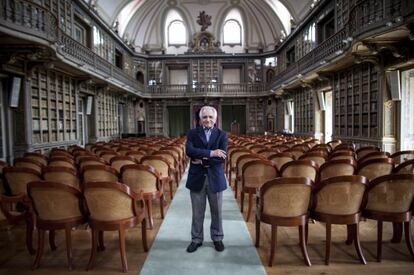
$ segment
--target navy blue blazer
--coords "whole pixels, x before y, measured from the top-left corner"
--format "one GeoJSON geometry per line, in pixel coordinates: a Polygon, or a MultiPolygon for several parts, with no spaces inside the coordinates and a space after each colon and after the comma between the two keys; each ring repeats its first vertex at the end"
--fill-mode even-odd
{"type": "Polygon", "coordinates": [[[194,164],[190,162],[190,166],[186,186],[190,190],[198,192],[202,189],[205,179],[205,175],[207,175],[210,189],[214,193],[223,191],[227,188],[227,184],[224,171],[224,159],[216,157],[210,157],[210,151],[217,149],[220,149],[227,152],[227,136],[225,132],[215,127],[211,130],[211,134],[208,144],[207,142],[203,127],[197,127],[194,129],[190,129],[187,135],[186,150],[186,155],[193,160],[196,159],[202,159],[204,164],[194,164]]]}

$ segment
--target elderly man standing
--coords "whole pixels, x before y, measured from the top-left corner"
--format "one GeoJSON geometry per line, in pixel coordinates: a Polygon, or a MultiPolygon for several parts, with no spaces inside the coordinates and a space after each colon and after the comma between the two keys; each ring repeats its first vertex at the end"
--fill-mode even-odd
{"type": "Polygon", "coordinates": [[[187,136],[186,151],[191,160],[186,186],[190,191],[192,210],[192,224],[191,233],[192,241],[187,248],[187,252],[191,253],[195,251],[202,245],[203,239],[203,227],[206,205],[206,199],[208,199],[211,213],[211,219],[210,234],[214,244],[215,249],[220,252],[224,250],[223,240],[222,215],[222,191],[227,188],[223,165],[226,156],[227,146],[227,136],[225,132],[214,126],[217,119],[217,112],[215,108],[210,106],[203,106],[199,113],[202,127],[197,127],[189,131],[187,136]]]}

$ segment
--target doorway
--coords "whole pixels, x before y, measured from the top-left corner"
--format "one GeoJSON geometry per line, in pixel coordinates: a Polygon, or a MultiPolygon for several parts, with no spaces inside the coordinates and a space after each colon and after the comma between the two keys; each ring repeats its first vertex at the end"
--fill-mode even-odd
{"type": "Polygon", "coordinates": [[[221,109],[222,109],[222,129],[225,131],[230,132],[234,134],[246,134],[246,109],[245,105],[223,105],[221,109]]]}
{"type": "Polygon", "coordinates": [[[169,125],[169,137],[177,137],[186,135],[186,134],[190,127],[190,110],[188,106],[168,106],[167,109],[168,113],[169,125]]]}
{"type": "Polygon", "coordinates": [[[401,86],[401,96],[399,120],[400,136],[400,151],[405,150],[414,150],[414,68],[412,70],[401,72],[402,85],[401,86]]]}
{"type": "Polygon", "coordinates": [[[323,93],[325,109],[324,114],[324,143],[327,143],[332,140],[332,132],[333,128],[332,117],[332,91],[327,91],[323,93]]]}

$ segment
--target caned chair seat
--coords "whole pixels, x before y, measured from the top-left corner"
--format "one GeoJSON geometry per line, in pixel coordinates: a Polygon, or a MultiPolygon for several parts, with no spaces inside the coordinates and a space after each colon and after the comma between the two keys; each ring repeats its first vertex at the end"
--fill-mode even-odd
{"type": "Polygon", "coordinates": [[[68,263],[68,269],[72,270],[72,253],[71,234],[72,228],[80,225],[86,222],[86,216],[83,207],[83,198],[82,194],[78,189],[63,183],[48,181],[37,181],[29,183],[27,187],[29,196],[33,203],[33,208],[37,218],[36,223],[38,231],[38,247],[37,254],[32,269],[38,269],[43,252],[45,231],[49,230],[52,237],[50,238],[52,250],[56,249],[53,238],[55,230],[64,229],[66,238],[66,244],[68,263]]]}
{"type": "Polygon", "coordinates": [[[160,208],[161,218],[164,219],[164,181],[162,181],[159,173],[152,167],[147,165],[141,164],[135,164],[131,165],[126,165],[122,167],[121,172],[121,182],[127,185],[136,193],[143,192],[143,197],[146,203],[147,215],[150,227],[152,230],[153,226],[152,201],[158,198],[160,203],[160,208]]]}
{"type": "Polygon", "coordinates": [[[263,222],[271,225],[271,238],[270,249],[269,266],[272,266],[274,256],[277,237],[277,226],[299,226],[299,234],[300,244],[305,263],[306,265],[311,266],[306,246],[306,236],[309,212],[309,208],[311,196],[312,182],[309,178],[297,177],[292,178],[277,178],[266,182],[260,189],[256,210],[256,247],[260,246],[260,223],[263,222]]]}
{"type": "Polygon", "coordinates": [[[142,193],[138,194],[134,192],[125,184],[115,182],[89,182],[85,184],[84,195],[89,215],[89,220],[92,236],[91,256],[88,265],[88,270],[92,269],[95,262],[98,240],[98,231],[113,231],[115,230],[119,232],[119,241],[122,265],[122,272],[128,272],[125,243],[125,229],[135,227],[141,222],[141,233],[144,250],[148,252],[146,232],[145,205],[143,200],[142,193]]]}
{"type": "Polygon", "coordinates": [[[365,199],[366,205],[363,211],[363,215],[370,219],[378,220],[377,249],[377,261],[380,262],[382,257],[382,225],[384,221],[404,224],[405,237],[406,243],[412,258],[414,261],[414,252],[411,235],[412,206],[414,201],[414,174],[396,174],[392,175],[387,175],[379,177],[369,183],[365,199]]]}
{"type": "MultiPolygon", "coordinates": [[[[331,224],[344,224],[348,226],[348,234],[353,235],[352,238],[355,244],[355,247],[361,263],[366,264],[366,262],[361,249],[359,235],[359,223],[361,215],[361,206],[368,179],[362,176],[353,175],[351,176],[342,176],[329,178],[319,183],[316,187],[314,194],[314,202],[311,213],[311,217],[319,221],[326,223],[326,245],[325,264],[328,265],[330,257],[331,237],[331,224]]],[[[350,238],[348,235],[348,241],[350,238]]]]}
{"type": "Polygon", "coordinates": [[[250,217],[253,201],[252,203],[253,196],[260,187],[266,182],[277,177],[278,177],[278,171],[274,164],[270,161],[261,159],[259,160],[253,160],[248,162],[243,165],[242,170],[242,178],[241,201],[241,213],[244,209],[244,194],[247,193],[248,195],[248,207],[246,221],[248,222],[250,217]]]}

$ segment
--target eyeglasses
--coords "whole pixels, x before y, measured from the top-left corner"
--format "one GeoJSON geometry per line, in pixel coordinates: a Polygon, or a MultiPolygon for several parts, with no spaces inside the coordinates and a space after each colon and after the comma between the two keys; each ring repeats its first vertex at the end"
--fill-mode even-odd
{"type": "Polygon", "coordinates": [[[208,118],[212,119],[215,117],[213,116],[202,116],[202,119],[207,119],[208,118]]]}

